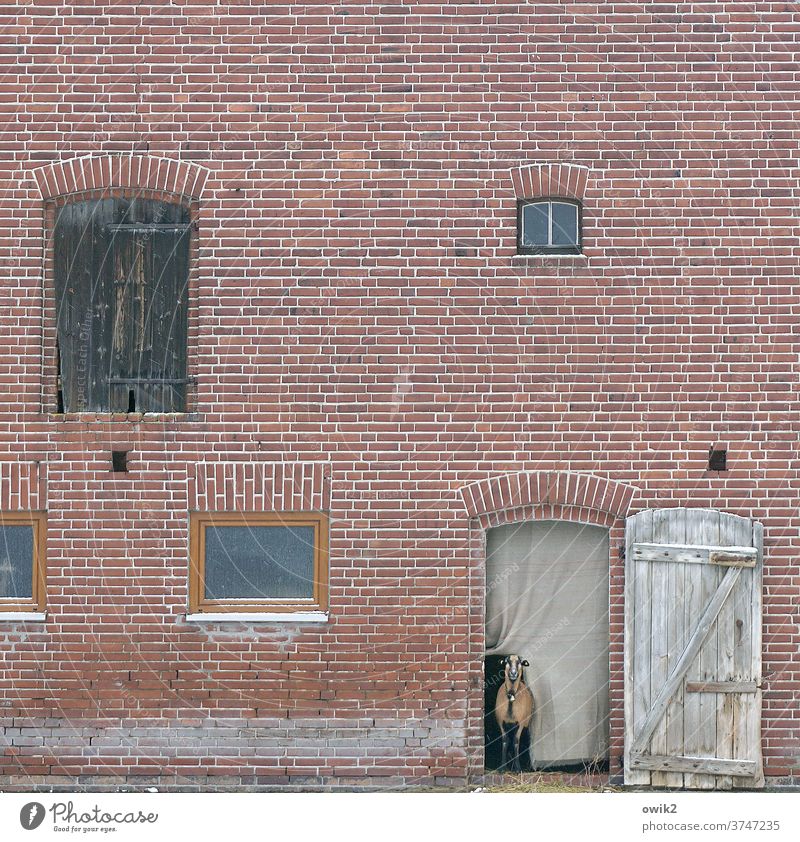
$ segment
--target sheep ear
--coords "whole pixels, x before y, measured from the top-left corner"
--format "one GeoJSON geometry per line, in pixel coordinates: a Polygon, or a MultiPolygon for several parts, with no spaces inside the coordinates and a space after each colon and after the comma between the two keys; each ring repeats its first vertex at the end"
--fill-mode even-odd
{"type": "Polygon", "coordinates": [[[529,666],[529,662],[527,660],[523,660],[522,663],[523,666],[527,667],[529,666]]]}

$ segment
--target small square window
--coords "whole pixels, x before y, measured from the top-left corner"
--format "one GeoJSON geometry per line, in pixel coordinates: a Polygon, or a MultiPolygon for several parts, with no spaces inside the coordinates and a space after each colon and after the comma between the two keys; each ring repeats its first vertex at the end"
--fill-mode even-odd
{"type": "Polygon", "coordinates": [[[3,612],[43,611],[45,606],[45,566],[44,562],[45,524],[43,513],[0,513],[0,619],[3,612]]]}
{"type": "Polygon", "coordinates": [[[524,254],[576,254],[581,252],[581,205],[575,201],[547,199],[548,200],[522,201],[518,207],[518,252],[524,254]]]}
{"type": "Polygon", "coordinates": [[[327,517],[314,513],[237,513],[204,512],[191,514],[190,609],[191,613],[220,612],[318,611],[327,609],[327,517]]]}
{"type": "Polygon", "coordinates": [[[712,471],[724,472],[728,470],[727,463],[727,449],[723,446],[712,447],[709,451],[709,457],[707,470],[712,471]]]}

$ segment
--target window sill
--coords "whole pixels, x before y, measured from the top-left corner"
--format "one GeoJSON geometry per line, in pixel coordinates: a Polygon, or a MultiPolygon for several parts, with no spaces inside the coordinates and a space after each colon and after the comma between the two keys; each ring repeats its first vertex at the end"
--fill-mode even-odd
{"type": "Polygon", "coordinates": [[[118,413],[93,411],[91,412],[77,412],[61,413],[49,412],[45,413],[47,420],[51,422],[86,422],[97,421],[106,423],[115,422],[130,423],[173,422],[191,422],[205,420],[199,412],[149,413],[118,413]]]}
{"type": "Polygon", "coordinates": [[[47,612],[20,611],[10,611],[4,612],[0,611],[0,623],[7,622],[45,622],[47,618],[47,612]]]}
{"type": "Polygon", "coordinates": [[[558,265],[563,264],[580,265],[584,265],[588,264],[588,255],[584,253],[578,254],[515,254],[511,256],[512,265],[523,265],[531,263],[542,265],[558,265]]]}
{"type": "Polygon", "coordinates": [[[295,612],[241,612],[197,613],[184,615],[187,623],[244,623],[248,624],[293,623],[328,623],[328,613],[321,611],[297,611],[295,612]]]}

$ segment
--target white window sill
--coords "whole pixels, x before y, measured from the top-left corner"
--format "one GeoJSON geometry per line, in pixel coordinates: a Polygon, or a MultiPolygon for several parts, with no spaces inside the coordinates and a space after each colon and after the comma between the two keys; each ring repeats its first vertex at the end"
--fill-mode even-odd
{"type": "Polygon", "coordinates": [[[14,611],[4,612],[0,611],[0,623],[7,622],[45,622],[47,618],[46,612],[22,612],[14,611]]]}
{"type": "Polygon", "coordinates": [[[588,261],[588,255],[584,253],[572,254],[543,253],[543,254],[518,254],[511,255],[512,261],[528,262],[529,261],[539,262],[550,261],[588,261]]]}
{"type": "Polygon", "coordinates": [[[195,623],[244,623],[248,624],[303,623],[327,623],[329,613],[321,611],[298,611],[296,612],[239,612],[199,613],[185,615],[186,622],[195,623]]]}

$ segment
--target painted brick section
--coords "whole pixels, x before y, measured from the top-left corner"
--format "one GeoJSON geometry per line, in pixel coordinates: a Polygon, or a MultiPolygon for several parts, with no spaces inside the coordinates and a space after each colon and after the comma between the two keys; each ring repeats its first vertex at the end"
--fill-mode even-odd
{"type": "MultiPolygon", "coordinates": [[[[138,777],[151,776],[157,785],[184,788],[200,785],[209,788],[230,786],[231,770],[245,764],[250,770],[248,778],[235,784],[283,788],[313,785],[318,789],[344,787],[371,785],[376,788],[398,787],[410,773],[424,777],[432,739],[440,751],[448,748],[457,750],[463,741],[463,723],[449,720],[427,721],[387,716],[382,717],[331,719],[266,717],[152,721],[145,725],[117,727],[107,722],[83,723],[77,727],[64,720],[46,720],[34,727],[19,727],[0,718],[4,725],[0,745],[20,758],[44,757],[53,774],[41,782],[68,785],[70,779],[82,774],[93,775],[98,786],[107,785],[121,768],[134,769],[138,777]]],[[[0,775],[0,786],[13,785],[13,779],[0,775]]]]}
{"type": "Polygon", "coordinates": [[[487,2],[287,5],[236,1],[101,5],[35,0],[0,8],[0,113],[0,461],[10,506],[48,508],[47,622],[0,624],[1,786],[62,785],[72,775],[87,785],[209,785],[201,734],[225,744],[212,774],[218,786],[339,786],[381,777],[381,785],[464,782],[482,775],[483,530],[512,518],[565,516],[611,528],[611,779],[619,780],[622,745],[622,513],[648,507],[709,506],[760,520],[765,526],[763,750],[769,782],[800,778],[800,462],[800,248],[798,138],[800,6],[785,2],[506,4],[487,2]],[[189,292],[190,413],[174,416],[56,414],[55,323],[45,202],[57,194],[120,187],[176,192],[196,199],[195,258],[189,292]],[[330,513],[330,621],[312,626],[186,624],[189,510],[228,507],[307,505],[330,513]],[[583,255],[517,256],[517,200],[541,191],[581,197],[583,255]],[[707,472],[709,445],[728,442],[728,472],[707,472]],[[129,451],[127,475],[110,471],[113,449],[129,451]]]}
{"type": "Polygon", "coordinates": [[[202,462],[195,465],[189,488],[189,508],[198,511],[262,511],[289,512],[328,511],[330,504],[330,465],[324,462],[264,463],[259,462],[241,463],[214,463],[202,462]]]}

